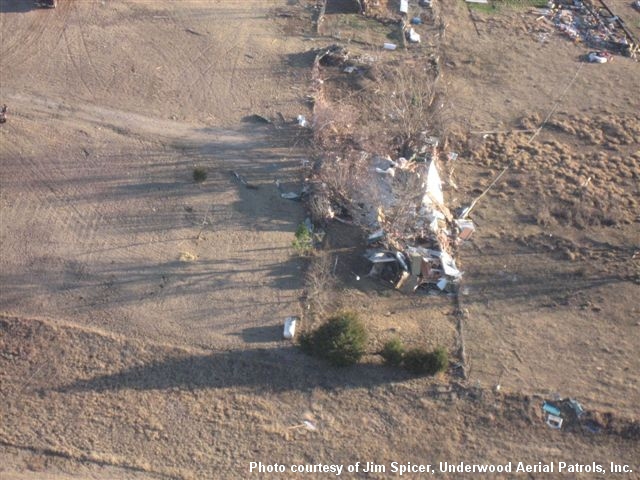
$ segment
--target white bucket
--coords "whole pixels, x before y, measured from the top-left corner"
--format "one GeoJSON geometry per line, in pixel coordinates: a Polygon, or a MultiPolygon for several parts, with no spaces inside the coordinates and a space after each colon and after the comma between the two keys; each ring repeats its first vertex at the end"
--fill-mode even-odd
{"type": "Polygon", "coordinates": [[[291,339],[294,337],[295,333],[296,324],[299,318],[295,316],[290,316],[285,319],[284,326],[283,337],[286,339],[291,339]]]}

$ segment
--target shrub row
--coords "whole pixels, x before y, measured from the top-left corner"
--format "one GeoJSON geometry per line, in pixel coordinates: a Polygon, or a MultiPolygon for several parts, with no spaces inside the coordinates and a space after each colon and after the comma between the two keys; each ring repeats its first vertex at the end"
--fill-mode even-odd
{"type": "MultiPolygon", "coordinates": [[[[314,331],[302,335],[300,345],[304,352],[326,359],[330,363],[339,367],[352,365],[358,362],[366,352],[367,331],[354,312],[343,312],[334,316],[314,331]]],[[[420,348],[416,348],[406,351],[401,339],[395,338],[386,342],[382,349],[379,353],[387,364],[394,366],[402,366],[412,373],[423,375],[434,375],[445,370],[449,366],[448,352],[440,347],[430,352],[420,348]]]]}

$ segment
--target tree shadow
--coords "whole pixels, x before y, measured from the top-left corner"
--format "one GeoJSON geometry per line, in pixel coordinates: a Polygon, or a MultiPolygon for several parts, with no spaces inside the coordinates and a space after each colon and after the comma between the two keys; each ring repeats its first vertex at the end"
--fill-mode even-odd
{"type": "Polygon", "coordinates": [[[37,9],[33,0],[0,0],[0,13],[24,13],[33,10],[37,9]]]}
{"type": "Polygon", "coordinates": [[[360,9],[357,0],[327,0],[325,13],[328,15],[331,14],[356,14],[360,13],[360,9]]]}
{"type": "Polygon", "coordinates": [[[16,156],[3,158],[3,183],[16,177],[13,187],[41,193],[40,200],[62,218],[73,218],[96,236],[77,250],[74,258],[52,257],[42,245],[35,253],[36,260],[26,267],[28,271],[0,271],[0,305],[7,309],[25,305],[34,294],[34,284],[54,297],[62,293],[72,300],[61,307],[65,313],[80,313],[102,308],[136,305],[164,298],[198,298],[182,319],[202,321],[212,315],[211,292],[215,290],[230,299],[239,291],[245,299],[215,304],[215,310],[229,316],[235,308],[237,317],[251,317],[257,305],[268,305],[271,312],[279,302],[292,301],[301,281],[301,260],[286,254],[288,234],[293,235],[304,214],[301,204],[281,198],[275,180],[295,190],[302,189],[300,167],[304,151],[291,147],[289,133],[269,125],[249,125],[233,130],[199,130],[187,144],[158,146],[155,150],[92,149],[87,156],[79,150],[76,156],[53,152],[51,176],[25,178],[24,167],[42,160],[16,156]],[[218,232],[232,232],[245,243],[226,248],[227,257],[208,251],[208,257],[188,262],[177,260],[182,252],[194,253],[200,243],[211,242],[218,232]],[[148,248],[172,252],[173,259],[143,260],[129,253],[148,248]],[[257,289],[274,288],[280,296],[250,301],[247,292],[257,289]],[[191,178],[194,164],[204,167],[208,173],[206,181],[195,184],[191,178]],[[234,177],[233,170],[259,189],[249,189],[234,177]],[[91,169],[74,169],[79,158],[88,163],[91,169]],[[272,232],[285,232],[281,243],[274,242],[272,232]],[[72,262],[76,260],[84,264],[83,273],[72,262]]]}
{"type": "Polygon", "coordinates": [[[240,333],[236,334],[240,336],[245,343],[256,343],[271,342],[282,338],[283,329],[283,325],[266,325],[268,326],[249,327],[242,329],[240,333]]]}
{"type": "Polygon", "coordinates": [[[188,355],[168,358],[149,364],[130,368],[119,372],[76,381],[54,389],[66,393],[91,391],[98,392],[129,390],[211,389],[244,387],[264,391],[308,391],[318,387],[331,390],[346,388],[369,388],[382,384],[414,378],[407,372],[382,365],[360,364],[344,368],[331,367],[322,361],[306,356],[293,346],[271,349],[253,349],[236,351],[218,352],[206,355],[188,355]]]}

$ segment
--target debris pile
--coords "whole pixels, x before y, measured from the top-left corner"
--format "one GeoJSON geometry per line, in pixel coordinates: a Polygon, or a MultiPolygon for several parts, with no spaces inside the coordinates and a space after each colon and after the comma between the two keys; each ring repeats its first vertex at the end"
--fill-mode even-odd
{"type": "Polygon", "coordinates": [[[440,291],[450,291],[461,278],[463,273],[458,268],[454,259],[456,247],[469,238],[475,229],[472,221],[465,219],[455,219],[445,204],[441,178],[438,169],[438,140],[431,137],[428,153],[410,159],[400,158],[395,161],[388,158],[373,158],[367,187],[355,192],[349,213],[370,233],[367,238],[369,248],[365,255],[372,265],[370,276],[380,277],[394,284],[395,288],[408,292],[424,289],[436,288],[440,291]]]}
{"type": "MultiPolygon", "coordinates": [[[[439,138],[433,136],[422,116],[408,118],[406,111],[417,102],[415,90],[425,94],[421,108],[427,109],[433,102],[433,90],[421,84],[435,80],[428,78],[407,85],[397,81],[389,104],[383,108],[381,118],[393,128],[402,121],[411,122],[411,127],[426,129],[404,137],[404,142],[391,147],[375,138],[369,138],[366,144],[352,134],[354,121],[343,121],[340,109],[346,106],[341,102],[333,102],[327,98],[327,82],[321,78],[323,67],[331,69],[333,77],[368,71],[372,66],[362,58],[353,56],[343,47],[333,45],[317,54],[312,73],[314,89],[314,114],[311,122],[315,143],[321,152],[321,160],[311,173],[308,189],[309,205],[314,222],[322,224],[332,220],[358,226],[366,232],[368,248],[365,255],[371,265],[369,276],[380,278],[403,292],[423,291],[454,292],[463,274],[455,262],[457,247],[470,237],[476,228],[463,212],[458,219],[446,205],[440,169],[444,164],[450,174],[458,155],[441,147],[439,138]],[[394,151],[398,157],[377,153],[381,151],[394,151]],[[402,96],[405,89],[414,96],[405,100],[402,96]]],[[[401,75],[397,77],[385,72],[387,79],[404,80],[401,75]]]]}
{"type": "Polygon", "coordinates": [[[612,421],[606,422],[598,412],[588,411],[576,400],[572,398],[561,398],[556,395],[555,400],[548,400],[543,402],[541,406],[544,421],[548,427],[558,430],[580,430],[592,433],[600,433],[604,431],[614,429],[613,425],[606,425],[612,421]]]}
{"type": "Polygon", "coordinates": [[[360,163],[363,167],[358,177],[352,179],[346,191],[339,195],[334,194],[336,190],[324,184],[314,188],[328,188],[325,217],[329,219],[360,226],[368,233],[367,239],[368,249],[365,254],[371,265],[370,276],[380,278],[407,293],[420,289],[425,290],[451,291],[464,274],[458,268],[454,258],[457,247],[471,236],[475,229],[473,221],[463,218],[455,218],[445,203],[440,174],[437,166],[439,161],[438,139],[428,137],[429,146],[412,159],[399,158],[395,161],[387,157],[370,157],[362,151],[360,163]]]}
{"type": "Polygon", "coordinates": [[[602,2],[602,7],[597,7],[589,0],[553,0],[549,2],[549,8],[539,9],[536,12],[549,19],[562,32],[573,41],[581,41],[592,48],[633,57],[637,53],[639,46],[637,41],[619,18],[602,2]]]}

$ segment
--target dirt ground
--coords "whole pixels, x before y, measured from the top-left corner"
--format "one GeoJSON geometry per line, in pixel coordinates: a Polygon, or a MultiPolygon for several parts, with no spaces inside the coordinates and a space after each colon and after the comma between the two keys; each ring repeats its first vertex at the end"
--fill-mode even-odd
{"type": "MultiPolygon", "coordinates": [[[[453,206],[467,205],[505,165],[514,165],[472,213],[479,230],[460,253],[465,276],[459,301],[467,314],[464,333],[470,379],[462,382],[454,372],[432,379],[414,377],[382,365],[374,354],[354,368],[332,369],[280,340],[283,317],[304,314],[306,261],[290,248],[294,230],[305,215],[303,204],[282,199],[274,183],[279,178],[288,190],[300,189],[302,166],[311,154],[304,132],[294,124],[297,114],[309,115],[310,51],[337,41],[313,34],[311,2],[278,0],[158,1],[60,1],[57,10],[32,9],[28,2],[0,0],[0,102],[10,106],[9,122],[0,126],[0,392],[0,477],[10,479],[127,478],[248,478],[250,461],[269,463],[457,463],[551,462],[625,464],[640,472],[638,419],[640,348],[638,209],[640,164],[639,63],[620,57],[603,66],[578,62],[585,49],[553,33],[541,43],[533,16],[519,9],[470,15],[465,4],[448,2],[439,9],[447,26],[441,53],[451,147],[461,154],[455,166],[457,190],[444,191],[453,206]],[[579,399],[600,428],[597,434],[567,424],[561,432],[546,427],[539,405],[556,394],[579,399]],[[536,128],[553,108],[555,113],[532,142],[529,133],[474,133],[536,128]],[[193,167],[207,170],[205,182],[193,182],[193,167]],[[258,189],[247,189],[230,173],[234,170],[258,189]],[[248,117],[255,113],[275,120],[268,125],[248,117]]],[[[371,353],[392,333],[421,345],[457,345],[453,297],[405,296],[365,277],[366,263],[352,258],[364,248],[355,231],[331,228],[325,248],[338,279],[339,304],[360,311],[372,333],[371,353]]],[[[342,474],[348,478],[389,478],[388,473],[342,474]]],[[[638,25],[633,10],[624,10],[629,25],[638,25]]],[[[585,474],[571,478],[607,478],[585,474]]]]}
{"type": "Polygon", "coordinates": [[[462,300],[470,315],[467,334],[471,379],[490,385],[500,384],[512,390],[578,396],[589,403],[633,416],[640,389],[636,372],[640,365],[633,353],[639,344],[638,303],[640,265],[638,261],[638,179],[640,175],[640,101],[634,93],[638,87],[638,62],[619,56],[602,68],[578,60],[589,49],[553,34],[541,45],[533,27],[536,17],[525,11],[482,16],[476,13],[480,34],[474,29],[471,18],[460,6],[448,13],[458,20],[449,24],[449,41],[445,48],[450,100],[458,116],[452,125],[461,152],[457,190],[461,204],[470,203],[506,165],[513,165],[497,186],[479,204],[472,217],[478,224],[478,234],[461,253],[466,274],[462,300]],[[469,132],[506,131],[531,128],[530,132],[487,134],[469,132]],[[552,110],[554,114],[531,142],[535,130],[552,110]]]}

